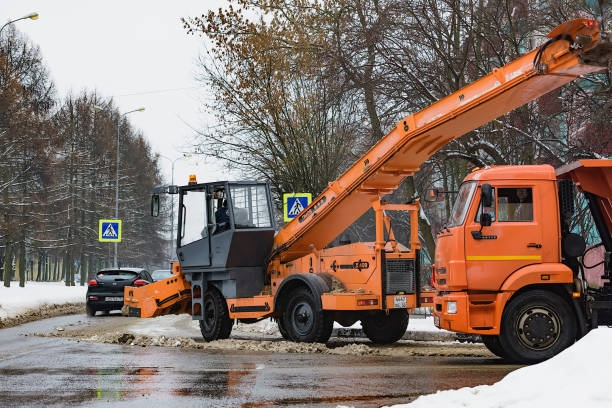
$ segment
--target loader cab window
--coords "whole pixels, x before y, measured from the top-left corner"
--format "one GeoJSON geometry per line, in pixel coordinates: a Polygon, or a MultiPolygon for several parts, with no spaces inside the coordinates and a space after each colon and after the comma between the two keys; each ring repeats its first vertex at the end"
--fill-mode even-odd
{"type": "Polygon", "coordinates": [[[457,194],[457,198],[453,207],[450,218],[448,223],[448,227],[455,227],[463,224],[470,204],[476,188],[476,181],[470,181],[462,183],[457,194]]]}
{"type": "Polygon", "coordinates": [[[533,194],[531,188],[523,187],[517,188],[498,188],[498,201],[499,221],[504,222],[528,222],[533,221],[533,194]]]}
{"type": "Polygon", "coordinates": [[[260,228],[268,228],[272,227],[271,214],[266,185],[230,185],[230,192],[235,228],[237,229],[260,228]]]}
{"type": "Polygon", "coordinates": [[[207,219],[206,192],[204,188],[200,189],[184,191],[182,198],[182,224],[180,242],[180,246],[183,246],[208,236],[207,219]]]}
{"type": "Polygon", "coordinates": [[[224,185],[223,187],[215,187],[213,194],[212,219],[215,221],[212,225],[212,233],[213,235],[230,229],[231,228],[228,204],[227,198],[224,185]]]}

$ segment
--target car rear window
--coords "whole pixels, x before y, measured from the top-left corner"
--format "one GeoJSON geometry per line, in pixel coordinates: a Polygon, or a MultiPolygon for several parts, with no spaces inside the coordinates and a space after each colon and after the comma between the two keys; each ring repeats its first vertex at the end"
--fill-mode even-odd
{"type": "Polygon", "coordinates": [[[136,272],[126,271],[102,271],[97,273],[97,279],[100,280],[129,280],[134,278],[138,275],[136,272]]]}

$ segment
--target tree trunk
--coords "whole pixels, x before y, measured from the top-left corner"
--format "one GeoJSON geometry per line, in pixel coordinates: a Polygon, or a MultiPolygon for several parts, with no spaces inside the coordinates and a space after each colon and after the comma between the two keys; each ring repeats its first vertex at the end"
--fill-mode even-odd
{"type": "Polygon", "coordinates": [[[26,274],[26,270],[27,264],[26,266],[25,247],[25,243],[23,240],[20,244],[18,260],[18,265],[17,269],[19,278],[19,284],[20,288],[25,286],[26,274]]]}
{"type": "Polygon", "coordinates": [[[10,284],[13,273],[12,266],[12,262],[13,254],[12,247],[11,243],[7,240],[6,245],[4,263],[3,267],[4,273],[4,287],[10,287],[10,284]]]}
{"type": "Polygon", "coordinates": [[[87,267],[88,263],[84,254],[85,253],[81,253],[80,262],[80,286],[84,286],[85,282],[87,278],[87,267]]]}

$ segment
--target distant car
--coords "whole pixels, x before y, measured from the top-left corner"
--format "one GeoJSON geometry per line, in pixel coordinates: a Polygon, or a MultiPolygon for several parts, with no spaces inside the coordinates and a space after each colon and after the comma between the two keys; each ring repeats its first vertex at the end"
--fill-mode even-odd
{"type": "Polygon", "coordinates": [[[140,268],[110,268],[101,270],[96,274],[96,278],[88,282],[88,287],[86,297],[86,311],[89,316],[95,316],[97,311],[104,311],[121,310],[123,306],[125,286],[133,286],[137,287],[146,285],[154,281],[147,270],[140,268]]]}
{"type": "Polygon", "coordinates": [[[152,273],[152,277],[154,282],[155,282],[174,276],[173,273],[168,270],[154,270],[152,273]]]}

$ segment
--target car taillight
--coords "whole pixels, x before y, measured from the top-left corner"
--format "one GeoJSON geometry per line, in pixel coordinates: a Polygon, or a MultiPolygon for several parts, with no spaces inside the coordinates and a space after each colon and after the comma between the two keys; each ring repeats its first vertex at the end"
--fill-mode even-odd
{"type": "Polygon", "coordinates": [[[98,284],[99,283],[95,280],[91,280],[88,282],[88,286],[90,287],[93,286],[97,286],[98,284]]]}
{"type": "Polygon", "coordinates": [[[99,300],[98,296],[89,296],[89,300],[95,301],[99,300]]]}
{"type": "Polygon", "coordinates": [[[134,286],[143,286],[148,284],[148,282],[142,279],[138,279],[134,281],[134,286]]]}
{"type": "Polygon", "coordinates": [[[378,304],[378,300],[376,299],[362,299],[357,301],[357,305],[360,306],[367,306],[376,305],[378,304]]]}

